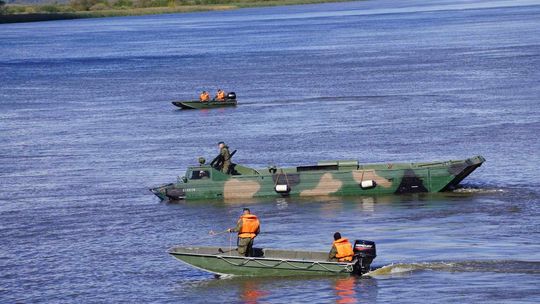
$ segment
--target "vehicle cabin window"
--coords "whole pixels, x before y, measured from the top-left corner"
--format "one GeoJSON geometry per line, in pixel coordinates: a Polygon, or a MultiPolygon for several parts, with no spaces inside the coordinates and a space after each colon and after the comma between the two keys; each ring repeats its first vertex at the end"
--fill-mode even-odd
{"type": "Polygon", "coordinates": [[[206,179],[210,177],[210,172],[207,170],[194,170],[191,172],[190,179],[193,180],[202,179],[206,179]]]}

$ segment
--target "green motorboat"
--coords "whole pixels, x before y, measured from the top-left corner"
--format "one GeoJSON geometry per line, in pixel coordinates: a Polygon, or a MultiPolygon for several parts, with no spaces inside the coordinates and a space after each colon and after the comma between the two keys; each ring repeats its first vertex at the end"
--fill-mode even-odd
{"type": "Polygon", "coordinates": [[[202,102],[198,100],[184,101],[173,101],[172,104],[183,109],[206,109],[213,108],[228,107],[232,107],[237,105],[236,94],[233,92],[229,92],[224,100],[211,100],[206,102],[202,102]]]}
{"type": "Polygon", "coordinates": [[[355,160],[343,160],[321,161],[316,164],[285,168],[271,166],[261,169],[256,169],[232,163],[229,170],[228,174],[221,172],[222,162],[217,158],[209,164],[202,164],[188,168],[184,176],[175,183],[170,183],[149,189],[162,200],[229,199],[290,196],[295,197],[326,196],[373,196],[378,195],[449,191],[458,187],[459,183],[477,168],[482,165],[485,160],[482,156],[476,156],[468,159],[415,163],[397,163],[361,164],[355,160]]]}
{"type": "Polygon", "coordinates": [[[370,241],[356,240],[354,246],[355,257],[349,262],[331,262],[327,260],[328,252],[287,250],[253,248],[253,256],[249,257],[238,256],[236,250],[227,248],[211,247],[189,247],[177,246],[169,249],[169,253],[179,260],[196,268],[219,275],[258,276],[295,276],[318,275],[361,275],[370,271],[372,262],[376,255],[375,243],[370,241]]]}

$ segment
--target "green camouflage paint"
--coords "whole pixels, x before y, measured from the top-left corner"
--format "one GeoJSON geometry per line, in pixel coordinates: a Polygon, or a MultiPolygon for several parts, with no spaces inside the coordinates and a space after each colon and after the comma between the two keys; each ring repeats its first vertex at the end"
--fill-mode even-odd
{"type": "Polygon", "coordinates": [[[271,167],[263,169],[255,169],[232,163],[234,175],[227,175],[208,165],[194,166],[188,168],[184,177],[177,182],[149,189],[162,200],[197,199],[225,199],[290,196],[295,197],[326,196],[365,196],[445,191],[454,189],[460,182],[482,164],[486,160],[481,156],[477,156],[467,159],[420,163],[361,164],[353,160],[322,161],[312,166],[301,166],[289,168],[279,168],[271,167]]]}

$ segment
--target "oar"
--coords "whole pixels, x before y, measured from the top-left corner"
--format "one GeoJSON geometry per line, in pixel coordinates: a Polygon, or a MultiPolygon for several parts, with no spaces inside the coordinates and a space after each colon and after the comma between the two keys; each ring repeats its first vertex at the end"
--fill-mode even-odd
{"type": "Polygon", "coordinates": [[[220,232],[215,232],[212,230],[210,230],[209,233],[209,235],[214,236],[226,233],[230,232],[227,230],[220,232]]]}
{"type": "MultiPolygon", "coordinates": [[[[221,234],[228,233],[230,232],[228,228],[227,230],[219,232],[217,232],[217,233],[212,230],[209,231],[209,235],[212,236],[220,235],[221,234]]],[[[218,248],[218,253],[226,253],[237,250],[236,248],[232,249],[232,244],[229,245],[230,249],[224,252],[222,248],[218,248]]],[[[230,241],[232,240],[230,239],[229,239],[230,241]]]]}

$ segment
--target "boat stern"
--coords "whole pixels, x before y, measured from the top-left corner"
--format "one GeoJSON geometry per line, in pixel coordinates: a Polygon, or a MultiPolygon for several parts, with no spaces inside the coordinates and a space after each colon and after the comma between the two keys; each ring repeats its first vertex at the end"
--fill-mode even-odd
{"type": "Polygon", "coordinates": [[[454,177],[441,191],[450,191],[456,189],[460,182],[464,179],[479,167],[486,161],[484,157],[480,155],[449,165],[448,169],[449,173],[454,177]]]}

